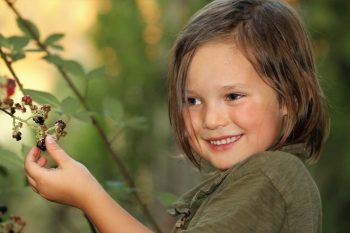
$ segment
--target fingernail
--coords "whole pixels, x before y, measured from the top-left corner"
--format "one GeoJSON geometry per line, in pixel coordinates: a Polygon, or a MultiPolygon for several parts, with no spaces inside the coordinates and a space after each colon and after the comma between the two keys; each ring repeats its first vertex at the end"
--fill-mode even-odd
{"type": "Polygon", "coordinates": [[[55,141],[54,139],[51,135],[47,135],[46,138],[46,143],[52,144],[56,142],[55,141]]]}

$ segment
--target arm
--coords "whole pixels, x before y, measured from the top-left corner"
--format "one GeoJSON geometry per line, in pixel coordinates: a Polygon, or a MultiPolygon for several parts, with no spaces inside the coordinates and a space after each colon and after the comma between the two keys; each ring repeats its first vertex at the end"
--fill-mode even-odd
{"type": "Polygon", "coordinates": [[[46,145],[48,153],[55,161],[59,167],[52,169],[45,168],[47,161],[46,157],[40,157],[40,150],[36,148],[31,149],[25,160],[25,167],[27,178],[33,190],[46,199],[63,204],[77,207],[87,214],[90,219],[101,233],[135,232],[139,233],[150,232],[145,226],[133,217],[111,198],[108,194],[98,182],[83,165],[79,163],[66,154],[58,145],[51,136],[46,136],[46,145]]]}

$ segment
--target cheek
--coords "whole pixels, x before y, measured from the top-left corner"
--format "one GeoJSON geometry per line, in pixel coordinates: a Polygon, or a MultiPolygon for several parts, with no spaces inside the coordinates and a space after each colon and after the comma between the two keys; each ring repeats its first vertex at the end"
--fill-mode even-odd
{"type": "Polygon", "coordinates": [[[248,136],[248,140],[253,140],[259,143],[268,144],[272,144],[279,134],[281,129],[281,117],[278,108],[275,107],[275,105],[264,105],[257,103],[247,103],[239,108],[234,110],[235,122],[248,136]]]}

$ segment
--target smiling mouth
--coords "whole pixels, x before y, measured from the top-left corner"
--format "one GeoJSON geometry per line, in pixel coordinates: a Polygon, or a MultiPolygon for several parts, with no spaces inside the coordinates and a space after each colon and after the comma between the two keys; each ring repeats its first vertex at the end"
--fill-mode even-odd
{"type": "Polygon", "coordinates": [[[208,140],[208,142],[212,145],[213,145],[217,146],[230,144],[237,141],[238,140],[244,135],[242,133],[241,135],[233,136],[220,139],[214,140],[208,140]]]}

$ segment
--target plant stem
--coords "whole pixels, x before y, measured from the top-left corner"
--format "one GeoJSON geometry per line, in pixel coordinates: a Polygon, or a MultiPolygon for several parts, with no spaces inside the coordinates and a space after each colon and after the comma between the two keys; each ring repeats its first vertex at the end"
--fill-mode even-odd
{"type": "Polygon", "coordinates": [[[21,92],[24,93],[23,88],[23,86],[18,77],[14,71],[12,67],[11,62],[8,60],[6,55],[1,48],[0,46],[0,53],[1,57],[4,61],[7,67],[16,81],[21,92]]]}
{"type": "Polygon", "coordinates": [[[0,110],[7,114],[8,115],[12,117],[14,117],[14,115],[2,108],[0,108],[0,110]]]}
{"type": "MultiPolygon", "coordinates": [[[[116,164],[124,180],[128,187],[132,189],[136,189],[135,184],[123,161],[119,157],[112,147],[111,143],[108,139],[107,135],[103,128],[94,116],[90,116],[92,123],[97,130],[104,143],[107,148],[109,153],[116,164]]],[[[23,24],[32,37],[36,42],[39,48],[43,50],[47,55],[51,55],[50,51],[47,48],[40,40],[33,31],[31,27],[27,23],[15,7],[12,1],[8,0],[4,0],[15,14],[19,20],[21,20],[23,24]]],[[[76,87],[66,71],[60,66],[53,64],[57,69],[73,92],[77,97],[85,109],[85,110],[90,111],[90,108],[86,102],[84,98],[80,93],[77,87],[76,87]]],[[[139,205],[144,215],[148,220],[153,227],[156,232],[162,233],[160,228],[151,214],[147,206],[143,201],[140,196],[138,192],[133,192],[134,197],[139,205]]]]}

